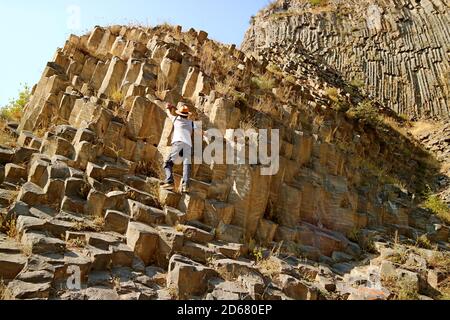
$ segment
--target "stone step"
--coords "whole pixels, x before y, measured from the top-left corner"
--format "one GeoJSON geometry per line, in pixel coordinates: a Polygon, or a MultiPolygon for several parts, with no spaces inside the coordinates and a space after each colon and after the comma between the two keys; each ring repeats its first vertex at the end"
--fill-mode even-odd
{"type": "Polygon", "coordinates": [[[219,240],[228,242],[233,243],[242,243],[244,239],[244,232],[245,232],[244,228],[237,226],[229,224],[220,223],[216,230],[216,239],[219,240]]]}
{"type": "Polygon", "coordinates": [[[22,147],[29,147],[31,144],[33,140],[37,138],[32,132],[23,130],[19,135],[17,142],[17,146],[18,145],[22,147]]]}
{"type": "Polygon", "coordinates": [[[23,300],[38,299],[40,300],[49,298],[51,289],[51,282],[41,283],[32,283],[19,280],[15,280],[10,282],[8,286],[8,290],[10,294],[12,299],[23,300]]]}
{"type": "Polygon", "coordinates": [[[86,210],[87,201],[77,196],[64,196],[61,203],[61,210],[68,212],[70,212],[80,214],[85,214],[86,210]]]}
{"type": "Polygon", "coordinates": [[[116,232],[121,234],[125,234],[127,230],[128,226],[129,221],[130,223],[131,217],[127,214],[119,211],[111,210],[107,210],[105,216],[105,231],[111,231],[116,232]]]}
{"type": "Polygon", "coordinates": [[[125,239],[123,237],[119,237],[111,233],[105,233],[89,232],[85,234],[85,237],[87,245],[106,251],[110,250],[110,246],[116,246],[124,242],[125,239]]]}
{"type": "Polygon", "coordinates": [[[66,243],[60,239],[48,236],[45,232],[39,231],[26,231],[21,237],[21,242],[25,249],[31,251],[29,252],[35,254],[56,253],[64,253],[66,247],[66,243]]]}
{"type": "Polygon", "coordinates": [[[104,250],[91,246],[86,246],[83,250],[83,255],[89,258],[91,263],[90,265],[90,269],[94,271],[101,271],[109,269],[111,265],[112,259],[112,251],[108,249],[109,250],[104,250]]]}
{"type": "MultiPolygon", "coordinates": [[[[190,241],[185,241],[180,253],[185,256],[195,261],[200,263],[205,264],[211,259],[216,258],[221,258],[216,252],[215,250],[203,244],[190,241]]],[[[222,258],[225,258],[223,255],[222,258]]]]}
{"type": "Polygon", "coordinates": [[[8,149],[0,147],[0,164],[5,165],[12,162],[14,157],[15,151],[14,149],[8,149]]]}
{"type": "Polygon", "coordinates": [[[13,184],[22,184],[26,182],[28,178],[27,168],[24,166],[19,165],[11,163],[7,163],[5,167],[5,177],[4,181],[13,184]]]}
{"type": "Polygon", "coordinates": [[[29,271],[21,272],[16,278],[16,280],[34,284],[50,284],[53,282],[54,278],[54,272],[52,272],[45,270],[42,270],[38,271],[29,271]]]}
{"type": "Polygon", "coordinates": [[[19,237],[30,231],[43,232],[50,234],[57,238],[59,238],[63,235],[69,230],[75,227],[75,223],[56,219],[46,220],[30,216],[19,216],[16,223],[16,227],[19,237]]]}
{"type": "Polygon", "coordinates": [[[127,193],[127,197],[130,199],[134,200],[148,206],[159,206],[159,199],[156,198],[155,195],[141,191],[137,189],[130,187],[127,186],[125,189],[127,193]]]}
{"type": "Polygon", "coordinates": [[[129,211],[131,219],[135,221],[144,223],[148,225],[157,225],[165,223],[165,216],[164,211],[144,204],[140,202],[132,200],[128,200],[129,211]]]}
{"type": "Polygon", "coordinates": [[[167,286],[176,290],[178,296],[182,299],[194,296],[200,296],[204,294],[208,288],[207,287],[207,280],[217,276],[217,274],[214,270],[181,255],[173,255],[170,260],[169,265],[170,266],[167,277],[167,286]]]}
{"type": "Polygon", "coordinates": [[[0,189],[0,207],[4,208],[8,208],[16,199],[18,194],[18,191],[16,190],[12,190],[0,189]]]}
{"type": "Polygon", "coordinates": [[[5,189],[3,190],[13,191],[17,191],[18,189],[18,185],[13,183],[7,182],[2,182],[4,183],[0,184],[0,188],[5,189]]]}
{"type": "Polygon", "coordinates": [[[13,280],[22,270],[26,266],[27,258],[22,254],[13,253],[7,252],[9,253],[0,252],[0,279],[6,280],[13,280]]]}
{"type": "Polygon", "coordinates": [[[186,240],[189,241],[201,244],[207,244],[214,240],[215,235],[214,232],[208,232],[189,224],[191,223],[189,222],[188,221],[186,225],[181,224],[177,225],[177,230],[179,230],[183,233],[186,240]]]}

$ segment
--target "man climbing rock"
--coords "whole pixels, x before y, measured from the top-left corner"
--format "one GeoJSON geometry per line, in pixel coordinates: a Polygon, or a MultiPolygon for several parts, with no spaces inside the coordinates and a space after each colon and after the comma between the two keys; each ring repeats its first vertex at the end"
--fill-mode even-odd
{"type": "Polygon", "coordinates": [[[191,114],[187,106],[182,107],[181,111],[178,111],[176,107],[168,103],[166,112],[173,124],[173,132],[171,152],[164,164],[164,168],[166,176],[166,179],[162,187],[168,190],[173,190],[174,186],[173,165],[183,163],[183,171],[182,192],[185,193],[189,192],[189,183],[192,164],[191,158],[192,154],[192,138],[194,130],[197,128],[195,124],[189,117],[191,114]]]}

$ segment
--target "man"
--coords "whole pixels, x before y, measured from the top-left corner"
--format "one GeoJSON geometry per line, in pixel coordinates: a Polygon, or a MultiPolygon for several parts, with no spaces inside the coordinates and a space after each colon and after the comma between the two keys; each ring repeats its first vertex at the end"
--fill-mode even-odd
{"type": "Polygon", "coordinates": [[[164,168],[166,175],[166,179],[162,187],[163,188],[169,190],[173,190],[174,186],[173,168],[174,164],[179,164],[182,159],[183,165],[183,171],[182,192],[185,193],[189,192],[189,183],[191,170],[192,140],[193,131],[197,128],[193,121],[188,119],[191,114],[187,106],[182,107],[181,111],[178,111],[175,106],[168,104],[167,107],[167,114],[173,124],[173,134],[171,152],[164,164],[164,168]]]}

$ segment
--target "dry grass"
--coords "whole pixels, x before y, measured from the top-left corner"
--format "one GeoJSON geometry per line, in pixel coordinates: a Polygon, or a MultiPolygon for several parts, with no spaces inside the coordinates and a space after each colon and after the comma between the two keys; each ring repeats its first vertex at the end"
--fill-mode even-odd
{"type": "Polygon", "coordinates": [[[411,283],[406,281],[402,279],[397,279],[395,276],[394,278],[382,279],[382,284],[392,292],[393,296],[392,300],[400,300],[404,301],[409,300],[419,300],[419,295],[417,289],[411,283]]]}
{"type": "Polygon", "coordinates": [[[441,283],[440,288],[440,296],[437,298],[440,300],[450,301],[450,278],[443,282],[445,283],[441,283]]]}
{"type": "Polygon", "coordinates": [[[172,300],[177,300],[179,299],[179,295],[178,291],[175,287],[171,286],[167,288],[169,294],[172,300]]]}
{"type": "Polygon", "coordinates": [[[232,70],[237,70],[238,63],[233,56],[229,54],[227,49],[223,48],[219,45],[213,41],[207,41],[202,47],[199,55],[200,59],[200,67],[206,74],[210,76],[215,75],[219,78],[223,78],[232,70]]]}
{"type": "Polygon", "coordinates": [[[0,283],[0,300],[13,300],[11,292],[8,288],[7,286],[1,278],[0,283]]]}
{"type": "Polygon", "coordinates": [[[85,222],[77,221],[76,221],[71,229],[73,231],[79,232],[83,231],[87,231],[91,229],[89,225],[88,226],[85,222]]]}
{"type": "Polygon", "coordinates": [[[122,90],[118,89],[114,89],[111,94],[111,100],[116,103],[120,105],[123,103],[125,96],[124,92],[122,90]]]}
{"type": "Polygon", "coordinates": [[[8,221],[5,221],[4,224],[4,230],[9,238],[14,239],[18,236],[18,231],[16,225],[16,219],[12,219],[8,221]]]}
{"type": "Polygon", "coordinates": [[[264,275],[272,279],[277,275],[280,274],[282,267],[279,261],[273,259],[272,260],[270,256],[268,259],[263,259],[257,263],[257,266],[260,272],[264,275]]]}
{"type": "Polygon", "coordinates": [[[31,257],[33,253],[32,246],[30,245],[24,245],[26,246],[22,246],[21,250],[24,255],[28,257],[31,257]]]}
{"type": "Polygon", "coordinates": [[[176,231],[179,232],[184,232],[186,229],[186,227],[180,224],[177,224],[175,228],[176,231]]]}
{"type": "Polygon", "coordinates": [[[136,174],[156,178],[160,180],[164,179],[165,174],[161,164],[156,161],[139,161],[137,165],[136,170],[136,174]]]}
{"type": "Polygon", "coordinates": [[[67,242],[67,247],[70,248],[84,248],[86,245],[86,241],[82,239],[78,238],[74,238],[76,239],[71,239],[68,241],[67,242]]]}
{"type": "Polygon", "coordinates": [[[276,81],[271,75],[267,73],[267,74],[261,76],[255,77],[254,76],[251,80],[253,85],[260,90],[264,91],[268,91],[273,89],[276,85],[276,81]]]}
{"type": "Polygon", "coordinates": [[[395,249],[395,253],[386,259],[396,264],[401,265],[405,264],[408,258],[408,250],[405,249],[401,247],[396,247],[395,249]]]}
{"type": "Polygon", "coordinates": [[[257,125],[258,123],[257,119],[253,116],[248,116],[241,120],[240,123],[239,128],[240,128],[244,130],[257,129],[257,125]]]}
{"type": "Polygon", "coordinates": [[[450,254],[448,253],[441,252],[437,252],[427,261],[429,265],[430,266],[436,269],[441,270],[445,272],[450,272],[450,254]]]}
{"type": "Polygon", "coordinates": [[[435,124],[432,123],[427,121],[416,121],[418,122],[414,122],[411,129],[409,130],[414,136],[418,136],[424,133],[428,132],[432,132],[435,128],[435,124]]]}
{"type": "Polygon", "coordinates": [[[17,139],[10,134],[6,131],[7,122],[5,120],[1,119],[0,119],[0,145],[7,147],[11,147],[13,148],[17,146],[17,139]]]}
{"type": "Polygon", "coordinates": [[[163,72],[159,72],[157,79],[157,85],[156,83],[157,88],[156,93],[155,93],[157,97],[163,100],[164,96],[164,92],[165,92],[169,89],[169,85],[167,79],[162,73],[163,72]]]}
{"type": "Polygon", "coordinates": [[[95,228],[97,232],[100,232],[104,230],[105,225],[105,221],[104,217],[96,217],[93,222],[95,228]]]}

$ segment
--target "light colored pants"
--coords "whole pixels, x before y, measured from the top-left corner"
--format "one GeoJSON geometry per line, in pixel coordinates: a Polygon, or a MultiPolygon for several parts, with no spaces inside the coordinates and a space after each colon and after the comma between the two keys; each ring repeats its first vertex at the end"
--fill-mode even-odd
{"type": "Polygon", "coordinates": [[[172,146],[170,155],[164,164],[164,168],[166,176],[166,183],[174,184],[173,167],[175,164],[179,164],[183,163],[183,183],[182,181],[183,186],[188,187],[190,178],[192,164],[191,163],[192,147],[185,143],[181,142],[175,142],[172,146]]]}

